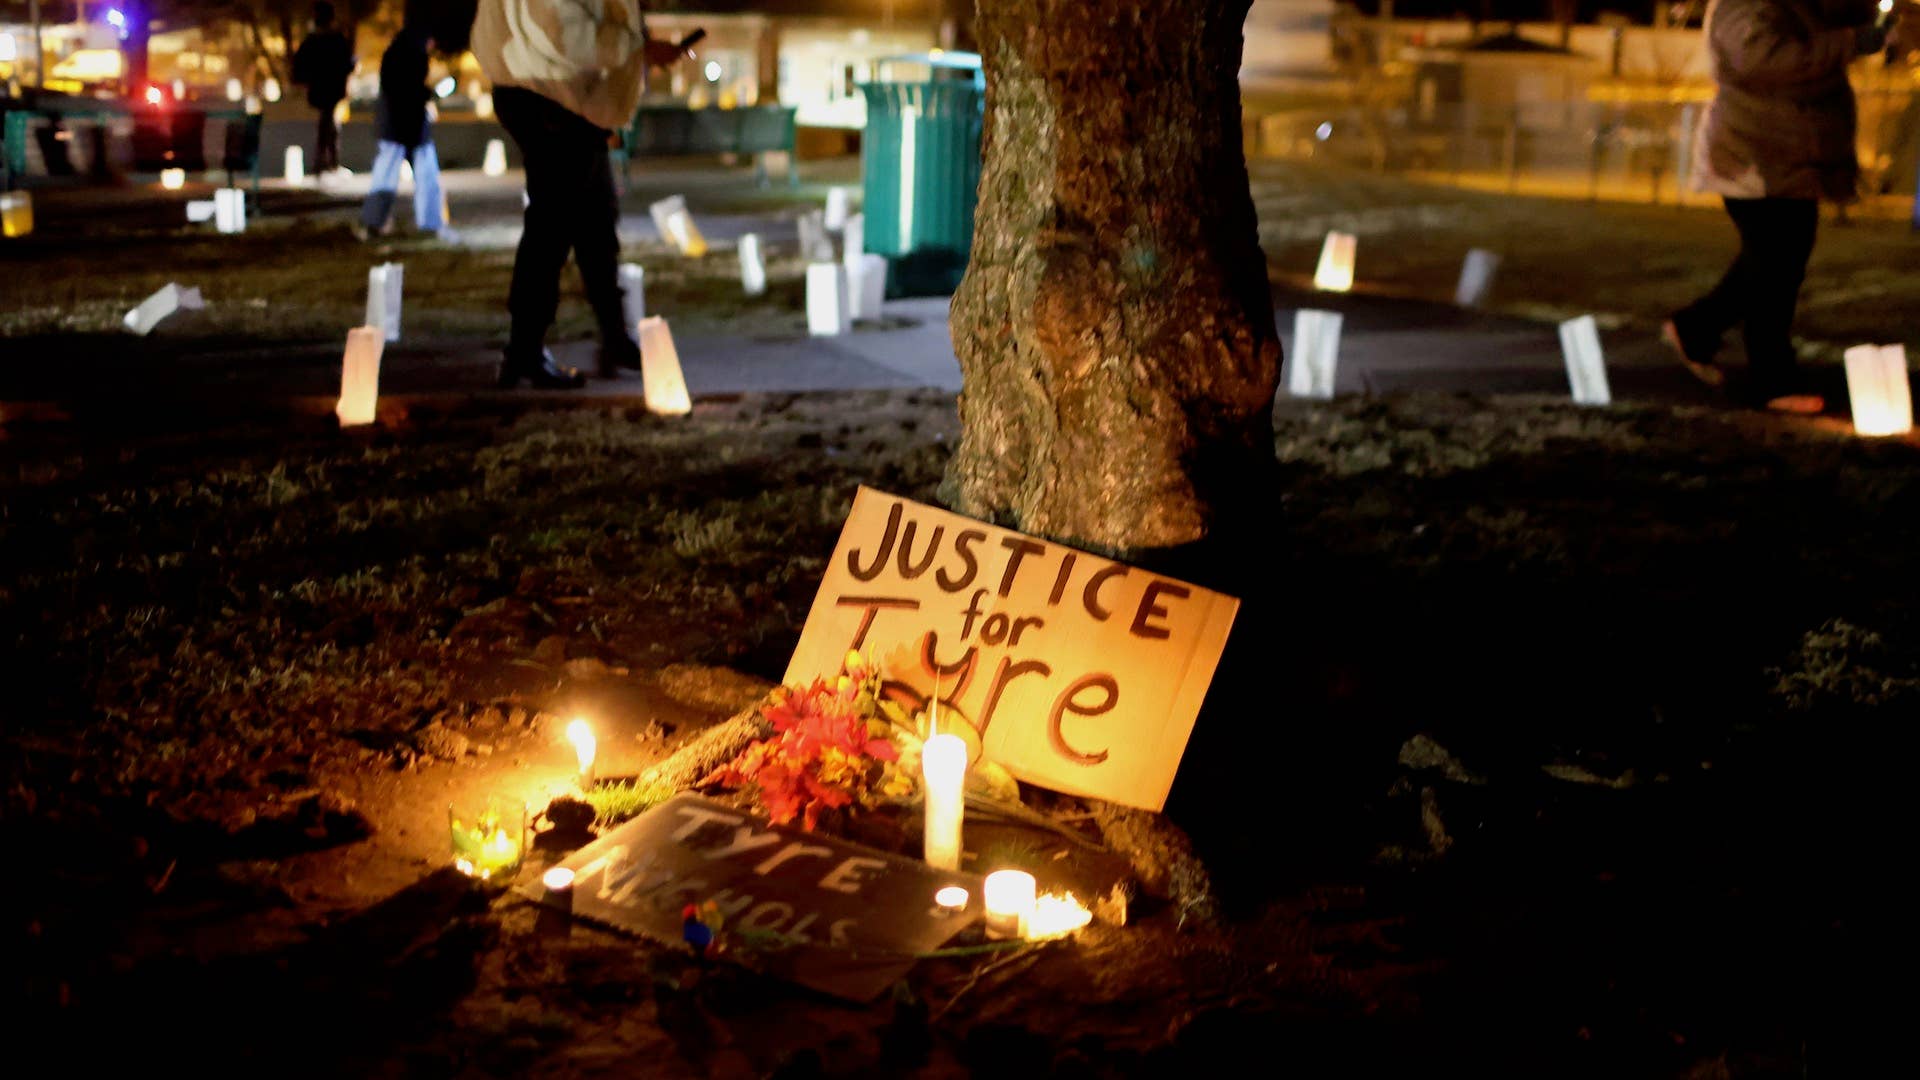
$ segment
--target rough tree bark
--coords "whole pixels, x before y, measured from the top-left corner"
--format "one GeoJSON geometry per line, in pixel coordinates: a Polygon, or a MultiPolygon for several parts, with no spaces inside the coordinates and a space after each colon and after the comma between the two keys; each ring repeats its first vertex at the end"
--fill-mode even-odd
{"type": "Polygon", "coordinates": [[[1271,416],[1280,352],[1241,143],[1238,74],[1248,0],[1146,0],[1122,5],[1074,0],[978,0],[976,28],[987,76],[984,160],[971,263],[952,305],[953,342],[963,370],[962,439],[946,475],[941,497],[958,511],[1094,550],[1125,554],[1186,545],[1204,538],[1237,483],[1243,488],[1273,462],[1271,416]]]}

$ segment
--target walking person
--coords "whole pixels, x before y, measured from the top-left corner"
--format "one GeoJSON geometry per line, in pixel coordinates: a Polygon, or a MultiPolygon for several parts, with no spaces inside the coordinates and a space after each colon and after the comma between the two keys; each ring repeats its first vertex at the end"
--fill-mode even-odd
{"type": "Polygon", "coordinates": [[[1738,255],[1713,290],[1670,316],[1662,335],[1690,371],[1708,385],[1723,386],[1727,376],[1716,360],[1726,333],[1737,325],[1742,328],[1749,368],[1750,399],[1771,411],[1821,413],[1826,405],[1799,368],[1790,335],[1795,309],[1815,240],[1821,199],[1843,206],[1855,200],[1860,176],[1855,151],[1856,108],[1846,69],[1854,58],[1880,50],[1889,34],[1869,0],[1711,0],[1704,29],[1717,91],[1694,149],[1698,188],[1720,195],[1741,241],[1738,255]]]}
{"type": "Polygon", "coordinates": [[[339,169],[339,129],[335,112],[346,95],[347,81],[357,66],[352,47],[345,36],[334,27],[335,9],[327,0],[320,0],[314,5],[312,29],[295,52],[291,68],[292,82],[307,87],[307,102],[319,112],[313,168],[316,175],[325,176],[339,169]]]}
{"type": "Polygon", "coordinates": [[[639,104],[648,65],[668,66],[685,51],[679,45],[648,40],[638,0],[605,0],[590,4],[560,0],[480,0],[471,48],[493,87],[494,112],[520,149],[525,171],[527,204],[508,297],[511,328],[499,381],[507,389],[525,380],[539,388],[575,388],[584,384],[583,374],[557,364],[544,346],[558,309],[560,276],[571,251],[600,332],[599,373],[606,378],[640,365],[634,327],[626,325],[618,271],[618,203],[608,153],[614,130],[626,128],[639,104]],[[549,42],[582,42],[588,48],[558,50],[549,42]]]}
{"type": "Polygon", "coordinates": [[[378,148],[371,176],[369,193],[363,205],[361,223],[368,234],[389,232],[403,162],[411,162],[414,182],[414,219],[417,230],[449,238],[445,221],[437,154],[432,138],[430,110],[431,91],[427,85],[428,55],[434,43],[430,36],[410,22],[399,31],[383,55],[380,72],[380,92],[376,112],[378,148]]]}

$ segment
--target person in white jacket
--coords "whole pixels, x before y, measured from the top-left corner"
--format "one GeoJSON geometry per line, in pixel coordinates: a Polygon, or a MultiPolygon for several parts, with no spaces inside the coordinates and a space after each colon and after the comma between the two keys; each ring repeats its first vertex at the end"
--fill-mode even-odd
{"type": "Polygon", "coordinates": [[[543,343],[557,312],[560,274],[571,251],[601,332],[600,373],[607,377],[640,366],[633,327],[626,326],[618,272],[618,200],[607,152],[613,132],[629,124],[644,89],[646,67],[671,65],[684,50],[648,37],[639,0],[480,0],[470,45],[492,85],[495,114],[522,151],[528,199],[508,299],[512,327],[499,382],[508,389],[527,379],[536,388],[575,388],[584,384],[583,374],[557,365],[543,343]]]}
{"type": "MultiPolygon", "coordinates": [[[[1704,29],[1717,91],[1694,147],[1698,187],[1721,196],[1741,242],[1738,256],[1713,290],[1671,315],[1662,335],[1693,375],[1716,387],[1727,381],[1717,359],[1725,334],[1738,325],[1743,331],[1749,373],[1747,397],[1771,411],[1817,414],[1826,405],[1800,372],[1790,331],[1817,229],[1820,200],[1843,206],[1857,199],[1856,111],[1847,68],[1857,57],[1877,52],[1889,43],[1891,18],[1877,19],[1874,0],[1711,0],[1704,29]]],[[[1899,45],[1901,30],[1893,29],[1893,44],[1899,45]]]]}

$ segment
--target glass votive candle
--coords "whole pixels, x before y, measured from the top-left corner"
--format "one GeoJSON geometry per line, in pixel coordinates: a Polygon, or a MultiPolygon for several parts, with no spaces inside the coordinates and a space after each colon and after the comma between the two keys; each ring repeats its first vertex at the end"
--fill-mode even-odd
{"type": "Polygon", "coordinates": [[[1037,892],[1035,878],[1029,873],[1017,870],[1000,870],[987,875],[984,885],[985,921],[988,935],[993,938],[1019,938],[1024,936],[1036,906],[1037,892]]]}
{"type": "Polygon", "coordinates": [[[964,913],[970,900],[970,893],[966,888],[958,886],[946,886],[937,890],[934,897],[937,913],[943,917],[950,917],[964,913]]]}
{"type": "Polygon", "coordinates": [[[466,810],[453,806],[449,807],[450,841],[455,868],[477,881],[498,885],[510,880],[518,870],[524,858],[528,844],[526,812],[523,804],[489,798],[476,810],[466,810]]]}

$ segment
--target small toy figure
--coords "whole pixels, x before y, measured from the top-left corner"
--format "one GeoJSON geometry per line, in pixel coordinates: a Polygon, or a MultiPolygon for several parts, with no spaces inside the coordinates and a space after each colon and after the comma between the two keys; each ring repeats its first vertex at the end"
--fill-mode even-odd
{"type": "Polygon", "coordinates": [[[696,955],[703,959],[711,959],[717,956],[722,949],[719,935],[723,925],[723,917],[716,903],[710,899],[703,905],[687,904],[683,909],[683,938],[693,949],[696,955]]]}

